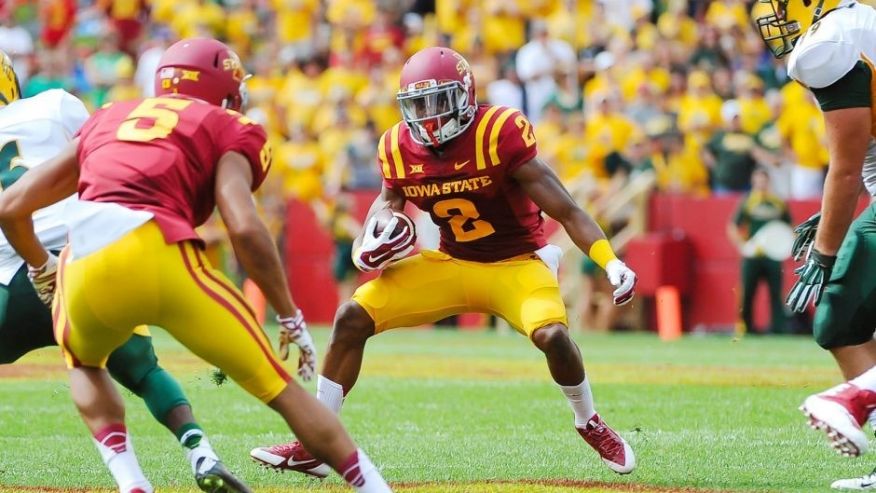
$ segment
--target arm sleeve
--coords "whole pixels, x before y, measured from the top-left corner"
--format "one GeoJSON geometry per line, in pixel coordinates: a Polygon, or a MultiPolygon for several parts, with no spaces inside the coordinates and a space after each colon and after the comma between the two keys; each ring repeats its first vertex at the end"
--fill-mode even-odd
{"type": "Polygon", "coordinates": [[[82,101],[67,92],[62,92],[58,109],[58,117],[69,139],[71,139],[76,136],[85,123],[89,118],[89,113],[82,101]]]}
{"type": "Polygon", "coordinates": [[[869,65],[862,61],[858,61],[853,68],[841,78],[829,86],[812,90],[822,110],[827,111],[851,108],[866,107],[871,107],[872,103],[871,87],[872,71],[869,65]]]}
{"type": "Polygon", "coordinates": [[[502,164],[508,167],[507,171],[511,173],[537,156],[537,143],[533,127],[527,118],[518,110],[514,110],[502,124],[496,150],[502,164]]]}
{"type": "Polygon", "coordinates": [[[252,191],[256,191],[265,179],[272,163],[272,151],[265,132],[261,125],[235,112],[228,111],[228,115],[231,121],[226,126],[221,135],[221,140],[224,144],[220,152],[220,156],[228,152],[237,152],[246,157],[250,164],[253,175],[252,191]]]}

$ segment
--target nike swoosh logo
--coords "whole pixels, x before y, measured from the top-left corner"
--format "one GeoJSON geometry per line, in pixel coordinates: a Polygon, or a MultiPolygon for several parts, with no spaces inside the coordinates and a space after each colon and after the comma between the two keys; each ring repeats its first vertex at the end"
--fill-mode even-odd
{"type": "Polygon", "coordinates": [[[290,466],[305,466],[316,467],[320,465],[321,463],[315,459],[297,460],[293,458],[289,458],[286,463],[290,466]]]}
{"type": "Polygon", "coordinates": [[[471,160],[467,160],[461,163],[456,163],[454,164],[454,168],[455,170],[459,170],[466,166],[470,161],[471,160]]]}
{"type": "Polygon", "coordinates": [[[375,256],[369,254],[368,259],[369,262],[372,263],[380,261],[384,259],[389,255],[391,255],[391,252],[387,252],[386,254],[380,255],[376,257],[373,257],[375,256]]]}

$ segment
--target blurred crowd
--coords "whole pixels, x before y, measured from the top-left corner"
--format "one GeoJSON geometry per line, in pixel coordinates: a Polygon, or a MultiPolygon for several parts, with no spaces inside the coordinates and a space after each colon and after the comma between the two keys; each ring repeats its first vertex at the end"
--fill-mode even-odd
{"type": "Polygon", "coordinates": [[[224,39],[238,51],[251,74],[249,115],[265,124],[275,144],[275,170],[272,193],[313,202],[346,190],[379,187],[380,180],[374,161],[375,143],[381,132],[401,118],[394,99],[400,67],[406,57],[424,46],[446,44],[466,55],[473,66],[481,102],[521,107],[535,124],[541,152],[568,184],[599,184],[647,170],[655,172],[657,188],[668,192],[701,195],[747,190],[755,166],[766,166],[775,177],[777,192],[789,198],[818,197],[827,160],[823,125],[811,96],[798,84],[788,82],[783,63],[772,58],[750,24],[751,0],[38,0],[0,0],[0,48],[12,55],[26,96],[59,86],[81,96],[90,107],[151,94],[151,76],[163,48],[178,38],[203,35],[224,39]]]}

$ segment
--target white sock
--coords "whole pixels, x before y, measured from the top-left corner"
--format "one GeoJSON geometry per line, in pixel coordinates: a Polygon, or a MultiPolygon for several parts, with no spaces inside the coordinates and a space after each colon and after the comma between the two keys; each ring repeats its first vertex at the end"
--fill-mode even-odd
{"type": "MultiPolygon", "coordinates": [[[[212,448],[206,436],[199,430],[192,430],[189,432],[197,432],[202,434],[199,444],[195,447],[190,449],[184,446],[186,457],[190,462],[194,475],[201,471],[206,471],[212,468],[215,463],[220,461],[218,456],[212,448]]],[[[181,441],[183,444],[188,437],[184,435],[181,441]]]]}
{"type": "Polygon", "coordinates": [[[575,424],[578,428],[585,426],[590,419],[596,412],[594,407],[592,394],[587,376],[580,384],[573,386],[559,386],[566,397],[575,415],[575,424]]]}
{"type": "Polygon", "coordinates": [[[860,388],[876,392],[876,366],[869,369],[862,374],[848,382],[860,388]]]}
{"type": "Polygon", "coordinates": [[[346,462],[343,467],[346,470],[338,471],[345,480],[359,493],[391,493],[391,490],[377,469],[362,449],[358,449],[346,462]]]}
{"type": "Polygon", "coordinates": [[[153,488],[145,477],[138,463],[131,441],[124,424],[111,424],[94,434],[93,440],[105,463],[119,487],[121,492],[125,493],[136,487],[148,493],[153,493],[153,488]]]}
{"type": "Polygon", "coordinates": [[[338,384],[319,374],[317,384],[317,399],[337,415],[339,413],[344,400],[344,395],[342,386],[338,384]]]}

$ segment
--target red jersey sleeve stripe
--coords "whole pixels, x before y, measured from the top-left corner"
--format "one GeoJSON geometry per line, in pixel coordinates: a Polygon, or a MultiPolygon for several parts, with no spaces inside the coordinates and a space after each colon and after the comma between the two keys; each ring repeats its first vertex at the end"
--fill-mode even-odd
{"type": "Polygon", "coordinates": [[[490,132],[489,147],[490,162],[492,166],[497,166],[501,164],[498,152],[498,141],[499,135],[503,126],[510,116],[517,112],[518,110],[510,108],[503,111],[496,120],[492,127],[490,132]]]}
{"type": "Polygon", "coordinates": [[[484,152],[484,142],[487,128],[492,117],[502,107],[494,106],[488,109],[479,122],[476,131],[475,140],[476,150],[475,148],[476,162],[476,166],[478,170],[482,170],[486,169],[486,156],[484,152]]]}
{"type": "Polygon", "coordinates": [[[381,136],[379,140],[378,147],[378,157],[381,164],[382,172],[384,178],[388,179],[392,178],[391,172],[386,150],[385,144],[386,131],[381,136]]]}
{"type": "Polygon", "coordinates": [[[401,123],[397,123],[391,130],[390,134],[390,146],[396,173],[396,178],[405,178],[405,168],[401,153],[399,139],[399,135],[401,123]]]}

